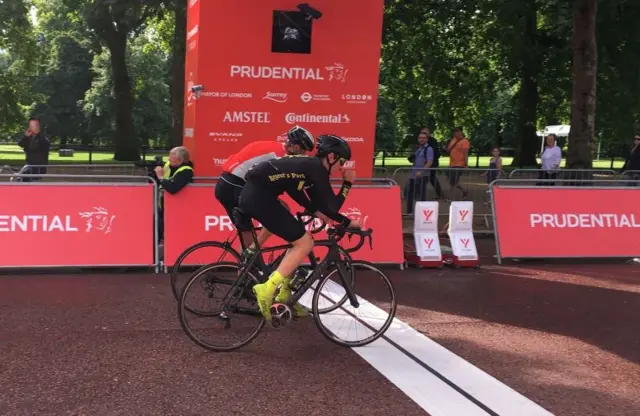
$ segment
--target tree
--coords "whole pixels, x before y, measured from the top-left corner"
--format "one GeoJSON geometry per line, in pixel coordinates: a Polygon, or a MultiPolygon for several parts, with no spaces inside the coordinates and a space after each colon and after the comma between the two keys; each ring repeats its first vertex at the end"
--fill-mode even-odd
{"type": "Polygon", "coordinates": [[[187,12],[187,0],[173,0],[176,2],[174,6],[174,32],[172,54],[172,80],[171,87],[172,119],[172,126],[173,132],[172,139],[172,145],[182,145],[183,131],[184,97],[185,85],[185,62],[186,40],[187,12]]]}
{"type": "Polygon", "coordinates": [[[108,48],[112,74],[115,99],[115,150],[114,159],[121,161],[134,161],[140,158],[139,142],[134,130],[132,84],[127,67],[126,61],[128,40],[139,33],[144,27],[147,20],[160,12],[162,5],[162,0],[66,0],[67,4],[76,6],[80,10],[84,20],[88,26],[102,43],[108,48]]]}
{"type": "Polygon", "coordinates": [[[574,0],[573,7],[573,30],[572,39],[573,61],[573,83],[571,113],[571,130],[569,136],[569,141],[567,159],[567,168],[574,169],[592,169],[593,145],[595,133],[596,91],[597,67],[596,19],[598,0],[574,0]]]}

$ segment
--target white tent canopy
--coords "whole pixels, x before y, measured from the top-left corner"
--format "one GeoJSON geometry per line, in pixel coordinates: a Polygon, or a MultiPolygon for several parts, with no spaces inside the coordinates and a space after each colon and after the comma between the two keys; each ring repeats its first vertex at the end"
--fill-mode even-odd
{"type": "Polygon", "coordinates": [[[550,125],[545,127],[544,131],[537,131],[537,135],[543,138],[541,142],[541,149],[540,147],[541,154],[544,150],[545,143],[544,139],[548,134],[554,134],[558,137],[568,137],[570,130],[570,125],[550,125]]]}

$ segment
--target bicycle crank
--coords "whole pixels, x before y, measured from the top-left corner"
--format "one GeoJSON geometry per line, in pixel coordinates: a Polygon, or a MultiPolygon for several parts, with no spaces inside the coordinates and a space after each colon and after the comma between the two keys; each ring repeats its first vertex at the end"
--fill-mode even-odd
{"type": "Polygon", "coordinates": [[[272,323],[271,323],[274,328],[279,329],[284,327],[290,323],[293,317],[293,314],[289,306],[285,304],[276,303],[271,306],[272,323]]]}

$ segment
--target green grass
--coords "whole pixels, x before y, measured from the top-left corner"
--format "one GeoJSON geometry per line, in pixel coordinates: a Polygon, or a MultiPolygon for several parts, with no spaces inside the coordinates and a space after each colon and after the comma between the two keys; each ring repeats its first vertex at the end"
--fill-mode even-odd
{"type": "MultiPolygon", "coordinates": [[[[25,161],[24,153],[20,147],[16,145],[0,145],[0,165],[11,165],[20,166],[24,165],[25,161]]],[[[52,151],[50,154],[49,164],[89,164],[89,152],[81,151],[77,152],[71,157],[60,157],[57,151],[52,151]]],[[[121,163],[113,160],[113,152],[93,152],[91,163],[100,164],[114,164],[121,163]]],[[[406,157],[385,157],[384,162],[384,166],[389,169],[412,166],[406,157]]],[[[469,161],[470,167],[481,167],[485,168],[489,166],[490,156],[484,156],[480,157],[470,156],[469,161]]],[[[611,169],[611,159],[594,161],[594,169],[611,169]]],[[[513,169],[509,166],[512,161],[512,157],[503,157],[504,169],[513,169]]],[[[444,156],[440,158],[440,165],[443,169],[449,165],[449,158],[444,156]]],[[[383,160],[380,152],[376,158],[375,166],[379,167],[383,166],[383,160]]],[[[622,159],[614,161],[614,169],[620,169],[624,163],[622,159]]],[[[146,155],[146,159],[153,159],[156,153],[146,155]]],[[[562,167],[565,167],[566,160],[563,160],[562,167]]],[[[166,159],[166,154],[162,156],[166,159]]]]}
{"type": "MultiPolygon", "coordinates": [[[[386,157],[383,164],[387,167],[409,167],[411,164],[406,157],[386,157]]],[[[474,156],[469,156],[469,167],[476,167],[485,168],[489,166],[491,156],[482,156],[478,158],[474,156]]],[[[604,159],[606,160],[593,161],[594,169],[611,169],[611,159],[604,159]]],[[[445,156],[441,156],[439,160],[441,169],[449,166],[449,158],[445,156]]],[[[512,157],[503,157],[503,168],[512,169],[510,165],[513,159],[512,157]]],[[[624,161],[620,159],[614,161],[613,169],[620,169],[623,165],[624,161]]],[[[381,156],[376,157],[376,166],[381,167],[383,162],[381,156]]],[[[561,167],[566,167],[566,160],[563,159],[561,167]]],[[[538,159],[538,163],[540,163],[540,159],[538,159]]]]}
{"type": "MultiPolygon", "coordinates": [[[[24,165],[25,161],[25,156],[23,151],[18,145],[0,145],[0,165],[24,165]]],[[[58,151],[51,151],[49,155],[49,164],[89,164],[90,158],[90,153],[85,151],[76,151],[72,157],[60,157],[58,151]]],[[[92,152],[91,157],[91,163],[100,164],[115,164],[122,163],[113,160],[113,152],[92,152]]],[[[156,154],[146,155],[146,159],[152,159],[156,154]]]]}

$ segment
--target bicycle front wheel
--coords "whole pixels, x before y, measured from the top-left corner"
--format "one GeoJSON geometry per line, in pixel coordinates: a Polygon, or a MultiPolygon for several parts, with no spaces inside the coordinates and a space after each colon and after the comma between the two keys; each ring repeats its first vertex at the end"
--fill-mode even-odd
{"type": "MultiPolygon", "coordinates": [[[[355,286],[355,270],[352,264],[353,261],[347,251],[340,246],[337,247],[340,254],[340,259],[344,269],[348,274],[347,279],[352,288],[355,286]]],[[[317,289],[322,278],[320,278],[314,282],[306,293],[302,295],[298,303],[309,312],[312,313],[313,294],[317,289]]],[[[346,292],[343,297],[334,303],[329,303],[323,304],[323,307],[319,307],[317,313],[323,314],[334,311],[343,305],[347,300],[346,292]]],[[[335,273],[335,266],[330,266],[329,273],[335,273]]],[[[309,273],[314,270],[311,268],[305,268],[309,273]]]]}
{"type": "Polygon", "coordinates": [[[191,278],[194,267],[199,267],[210,264],[214,262],[238,262],[240,258],[240,254],[227,242],[223,243],[216,241],[204,241],[193,245],[184,250],[177,259],[171,271],[170,280],[172,291],[176,301],[180,301],[180,295],[182,290],[191,278]]]}
{"type": "Polygon", "coordinates": [[[392,323],[396,313],[397,305],[395,290],[391,282],[383,272],[371,263],[363,261],[352,261],[351,266],[360,281],[367,282],[358,284],[362,297],[354,293],[357,300],[356,306],[349,298],[345,286],[349,285],[353,291],[355,286],[349,284],[350,271],[343,271],[339,268],[335,267],[320,281],[314,293],[312,304],[312,309],[316,324],[323,335],[331,341],[341,346],[358,347],[369,344],[383,335],[392,323]],[[332,309],[331,312],[320,312],[332,309]]]}

